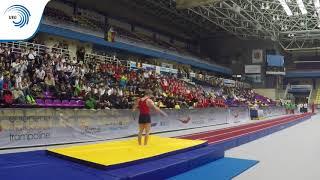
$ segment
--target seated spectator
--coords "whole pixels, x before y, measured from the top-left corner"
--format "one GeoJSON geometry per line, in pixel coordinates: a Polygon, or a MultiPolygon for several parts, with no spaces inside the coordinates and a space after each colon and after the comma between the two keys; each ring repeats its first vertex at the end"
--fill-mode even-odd
{"type": "Polygon", "coordinates": [[[56,93],[56,87],[55,80],[52,74],[47,74],[44,80],[45,90],[47,92],[51,92],[56,93]]]}
{"type": "Polygon", "coordinates": [[[37,68],[35,72],[36,78],[38,83],[43,82],[46,74],[43,67],[39,67],[41,68],[37,68]]]}
{"type": "Polygon", "coordinates": [[[22,90],[18,87],[15,87],[12,92],[13,96],[13,99],[14,103],[20,104],[24,104],[26,103],[24,94],[22,90]]]}
{"type": "Polygon", "coordinates": [[[37,54],[32,47],[29,51],[28,56],[27,56],[29,61],[31,61],[35,59],[37,55],[37,54]]]}
{"type": "Polygon", "coordinates": [[[6,89],[4,89],[3,94],[3,101],[5,105],[5,106],[9,106],[13,104],[13,98],[14,100],[12,92],[6,89]]]}

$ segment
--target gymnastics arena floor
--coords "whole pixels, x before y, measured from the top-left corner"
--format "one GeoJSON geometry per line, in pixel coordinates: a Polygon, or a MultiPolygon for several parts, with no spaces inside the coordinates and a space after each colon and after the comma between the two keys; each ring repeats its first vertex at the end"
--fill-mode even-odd
{"type": "MultiPolygon", "coordinates": [[[[70,161],[66,159],[49,155],[44,151],[39,150],[37,151],[4,154],[0,155],[0,175],[4,180],[25,179],[40,180],[44,179],[48,180],[53,179],[70,179],[74,178],[81,179],[166,179],[219,179],[217,180],[231,179],[242,173],[238,178],[249,179],[261,179],[269,177],[265,179],[275,179],[271,175],[265,176],[260,168],[264,169],[265,163],[271,161],[272,157],[265,158],[260,153],[266,152],[270,148],[271,156],[277,157],[277,150],[282,150],[281,145],[275,147],[267,145],[263,143],[256,147],[250,147],[250,145],[269,139],[276,141],[277,138],[271,138],[287,131],[309,123],[306,120],[310,119],[311,114],[285,116],[270,120],[253,123],[245,124],[239,126],[231,127],[184,135],[179,134],[176,138],[195,140],[203,140],[208,142],[207,146],[182,152],[172,153],[166,156],[157,157],[148,161],[108,170],[96,168],[80,162],[70,161]],[[302,122],[302,124],[281,132],[278,131],[302,122]],[[242,172],[249,169],[246,173],[242,172]],[[243,147],[249,146],[248,149],[243,147]],[[258,168],[257,172],[253,171],[258,168]],[[279,132],[272,135],[274,132],[279,132]]],[[[280,159],[274,158],[274,164],[280,159]]],[[[314,116],[310,121],[314,123],[314,116]]],[[[299,146],[299,143],[295,142],[295,146],[299,146]]],[[[282,153],[284,157],[289,153],[282,153]]],[[[288,144],[284,149],[290,147],[288,144]]],[[[280,171],[281,169],[273,169],[280,171]]]]}

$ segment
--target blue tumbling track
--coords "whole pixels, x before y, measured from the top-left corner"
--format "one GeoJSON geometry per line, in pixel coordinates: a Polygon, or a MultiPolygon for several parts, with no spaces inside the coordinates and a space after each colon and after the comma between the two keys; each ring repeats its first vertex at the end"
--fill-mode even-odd
{"type": "Polygon", "coordinates": [[[84,164],[73,162],[49,155],[44,151],[39,151],[19,153],[7,154],[0,155],[0,174],[1,180],[74,180],[113,180],[136,179],[150,179],[155,180],[166,179],[186,172],[209,163],[215,161],[224,157],[224,151],[226,150],[254,140],[296,124],[310,118],[309,116],[281,125],[266,129],[222,142],[218,144],[210,145],[205,147],[201,147],[177,154],[155,159],[126,167],[109,170],[104,170],[90,167],[84,164]]]}

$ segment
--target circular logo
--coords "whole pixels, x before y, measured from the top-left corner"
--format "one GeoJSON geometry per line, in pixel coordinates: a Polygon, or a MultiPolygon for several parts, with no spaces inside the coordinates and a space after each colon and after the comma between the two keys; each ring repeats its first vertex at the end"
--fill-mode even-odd
{"type": "Polygon", "coordinates": [[[6,15],[7,15],[9,20],[11,20],[14,25],[14,26],[22,28],[23,27],[29,23],[29,18],[31,15],[29,11],[25,6],[19,5],[13,5],[6,9],[5,14],[6,15]]]}

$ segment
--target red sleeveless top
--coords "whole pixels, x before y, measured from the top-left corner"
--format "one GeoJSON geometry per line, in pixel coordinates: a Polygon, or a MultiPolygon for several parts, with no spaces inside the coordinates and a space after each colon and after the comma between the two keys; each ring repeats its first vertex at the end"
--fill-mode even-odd
{"type": "Polygon", "coordinates": [[[147,105],[147,100],[150,98],[147,98],[143,100],[140,99],[139,102],[139,106],[140,114],[147,115],[151,114],[150,113],[150,109],[147,105]]]}

